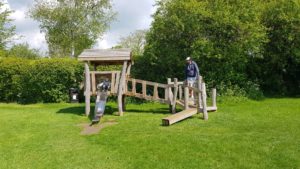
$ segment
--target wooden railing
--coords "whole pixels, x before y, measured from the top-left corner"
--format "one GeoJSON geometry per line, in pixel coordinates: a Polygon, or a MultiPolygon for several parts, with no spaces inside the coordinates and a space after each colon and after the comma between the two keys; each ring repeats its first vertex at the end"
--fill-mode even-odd
{"type": "Polygon", "coordinates": [[[169,92],[169,88],[173,87],[175,85],[170,85],[158,83],[137,79],[129,78],[129,76],[126,80],[125,95],[145,99],[145,100],[158,101],[162,103],[165,103],[170,104],[169,92]],[[164,90],[164,97],[160,97],[158,92],[160,88],[164,90]],[[141,92],[137,92],[137,84],[141,84],[142,87],[141,92]],[[152,94],[146,92],[151,89],[149,88],[153,88],[153,90],[152,94]],[[131,84],[131,88],[129,88],[129,84],[131,84]]]}

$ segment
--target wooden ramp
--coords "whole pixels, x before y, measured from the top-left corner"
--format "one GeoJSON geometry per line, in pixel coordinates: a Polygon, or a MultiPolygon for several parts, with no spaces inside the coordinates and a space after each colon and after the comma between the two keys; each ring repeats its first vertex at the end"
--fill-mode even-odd
{"type": "Polygon", "coordinates": [[[197,109],[193,108],[193,109],[184,110],[178,113],[172,115],[168,117],[162,119],[162,123],[164,126],[168,126],[182,120],[194,115],[197,114],[197,109]]]}

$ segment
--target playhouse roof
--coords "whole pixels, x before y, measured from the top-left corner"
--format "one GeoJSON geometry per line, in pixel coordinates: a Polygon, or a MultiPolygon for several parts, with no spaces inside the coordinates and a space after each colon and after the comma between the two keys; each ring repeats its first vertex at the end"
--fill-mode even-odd
{"type": "Polygon", "coordinates": [[[132,57],[131,50],[129,49],[86,49],[79,55],[78,60],[83,61],[88,61],[95,64],[123,64],[124,61],[132,61],[132,57]]]}

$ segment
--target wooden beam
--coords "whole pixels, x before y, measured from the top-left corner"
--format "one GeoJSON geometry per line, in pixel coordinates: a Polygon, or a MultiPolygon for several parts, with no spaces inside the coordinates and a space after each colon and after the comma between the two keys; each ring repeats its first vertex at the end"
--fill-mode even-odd
{"type": "Polygon", "coordinates": [[[122,103],[123,91],[125,83],[125,80],[126,76],[125,78],[126,73],[127,61],[124,61],[122,70],[121,75],[121,76],[118,88],[118,105],[119,115],[122,116],[123,114],[123,107],[122,103]]]}
{"type": "Polygon", "coordinates": [[[203,114],[204,120],[208,120],[207,106],[207,102],[205,101],[207,101],[206,88],[206,84],[204,83],[202,83],[202,95],[203,109],[203,114]]]}
{"type": "Polygon", "coordinates": [[[158,85],[156,84],[155,83],[154,88],[153,95],[154,99],[159,99],[158,90],[158,85]]]}
{"type": "Polygon", "coordinates": [[[90,92],[91,88],[90,81],[90,73],[88,63],[85,63],[85,113],[87,117],[90,113],[90,94],[91,96],[90,92]]]}
{"type": "Polygon", "coordinates": [[[197,114],[197,109],[187,109],[189,110],[184,110],[178,113],[172,115],[168,117],[162,119],[162,124],[165,126],[167,126],[175,123],[182,120],[192,116],[196,114],[197,114]]]}

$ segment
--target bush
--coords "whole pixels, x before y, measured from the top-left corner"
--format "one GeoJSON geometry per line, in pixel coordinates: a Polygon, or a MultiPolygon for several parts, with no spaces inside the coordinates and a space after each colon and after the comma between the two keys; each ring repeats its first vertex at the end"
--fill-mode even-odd
{"type": "Polygon", "coordinates": [[[79,88],[80,82],[82,82],[83,76],[83,65],[77,61],[73,59],[42,59],[32,60],[16,58],[5,58],[0,61],[0,101],[11,102],[30,103],[43,102],[47,103],[52,102],[63,102],[68,101],[68,89],[71,87],[75,87],[79,88]]]}

